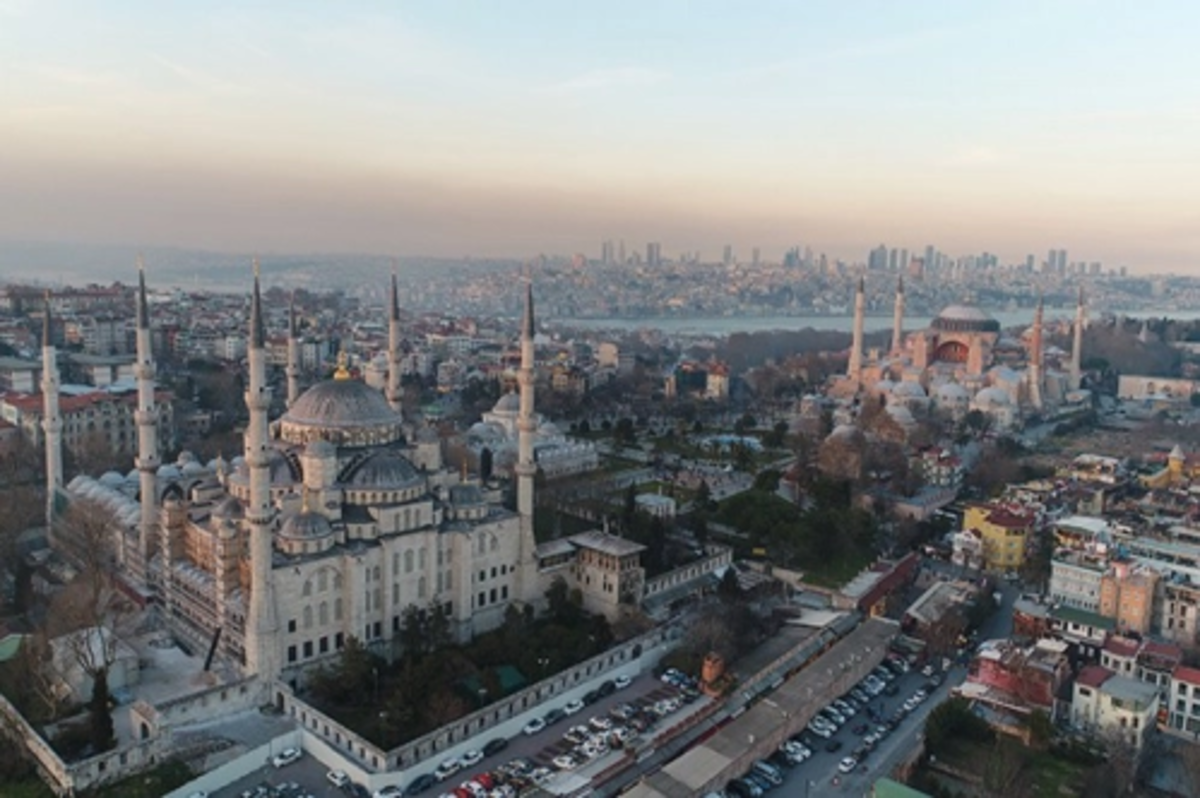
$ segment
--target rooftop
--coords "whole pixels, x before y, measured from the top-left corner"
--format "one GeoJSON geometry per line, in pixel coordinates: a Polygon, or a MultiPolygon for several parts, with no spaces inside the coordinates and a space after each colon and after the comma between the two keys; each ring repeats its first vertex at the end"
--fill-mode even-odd
{"type": "Polygon", "coordinates": [[[1113,672],[1099,665],[1087,665],[1081,670],[1076,679],[1077,684],[1083,686],[1097,689],[1114,676],[1113,672]]]}
{"type": "Polygon", "coordinates": [[[581,548],[587,548],[599,551],[606,554],[619,557],[633,555],[644,551],[646,547],[634,541],[599,530],[592,530],[568,538],[569,542],[581,548]]]}

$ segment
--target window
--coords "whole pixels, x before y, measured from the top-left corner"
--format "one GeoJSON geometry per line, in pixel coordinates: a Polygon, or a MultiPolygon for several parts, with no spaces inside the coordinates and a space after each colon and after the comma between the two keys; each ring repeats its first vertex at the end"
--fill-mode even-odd
{"type": "Polygon", "coordinates": [[[486,603],[486,594],[483,592],[479,592],[477,599],[477,607],[482,608],[486,603]]]}
{"type": "Polygon", "coordinates": [[[445,588],[447,591],[452,590],[452,571],[447,571],[445,575],[445,588]]]}
{"type": "Polygon", "coordinates": [[[373,579],[377,581],[381,580],[381,570],[379,565],[375,565],[373,569],[373,579]]]}
{"type": "Polygon", "coordinates": [[[343,633],[339,632],[335,636],[335,648],[340,651],[344,646],[344,637],[343,633]]]}
{"type": "Polygon", "coordinates": [[[317,588],[318,592],[324,592],[327,588],[327,572],[323,570],[318,573],[318,581],[317,588]]]}
{"type": "Polygon", "coordinates": [[[497,569],[494,565],[491,569],[490,575],[493,579],[497,577],[497,569]]]}
{"type": "Polygon", "coordinates": [[[382,624],[380,621],[376,621],[373,625],[374,638],[378,638],[382,636],[382,624]]]}
{"type": "Polygon", "coordinates": [[[303,586],[302,591],[302,596],[307,597],[311,595],[312,591],[312,585],[310,580],[306,580],[303,586]]]}
{"type": "Polygon", "coordinates": [[[414,552],[411,550],[407,550],[404,555],[405,563],[405,573],[411,573],[414,565],[414,552]]]}
{"type": "Polygon", "coordinates": [[[296,631],[297,625],[295,618],[288,621],[287,628],[288,633],[293,633],[296,631]]]}
{"type": "Polygon", "coordinates": [[[497,589],[493,587],[490,591],[490,602],[495,603],[497,600],[497,589]]]}
{"type": "Polygon", "coordinates": [[[504,585],[501,589],[501,596],[502,600],[508,600],[508,586],[504,585]]]}
{"type": "Polygon", "coordinates": [[[393,619],[392,629],[395,634],[401,630],[401,620],[400,616],[393,616],[392,621],[393,619]]]}
{"type": "Polygon", "coordinates": [[[318,622],[322,627],[328,623],[328,607],[327,602],[320,602],[318,613],[318,622]]]}
{"type": "Polygon", "coordinates": [[[287,661],[290,663],[294,663],[297,658],[297,649],[296,645],[289,645],[287,651],[287,661]]]}
{"type": "Polygon", "coordinates": [[[303,628],[307,630],[312,627],[313,618],[312,607],[310,606],[305,606],[303,610],[303,628]]]}
{"type": "Polygon", "coordinates": [[[313,644],[311,640],[304,642],[303,647],[303,655],[305,659],[313,657],[313,644]]]}
{"type": "Polygon", "coordinates": [[[426,567],[426,549],[423,547],[421,547],[418,552],[418,567],[423,571],[426,567]]]}
{"type": "Polygon", "coordinates": [[[392,600],[394,606],[398,605],[400,600],[400,587],[399,583],[392,583],[392,600]]]}
{"type": "Polygon", "coordinates": [[[480,570],[478,574],[477,581],[482,582],[486,580],[486,570],[480,570]]]}
{"type": "Polygon", "coordinates": [[[393,575],[399,575],[400,571],[400,556],[399,552],[395,552],[392,559],[393,561],[393,568],[392,566],[393,575]]]}
{"type": "Polygon", "coordinates": [[[337,597],[334,602],[334,621],[341,621],[343,614],[343,602],[341,597],[337,597]]]}

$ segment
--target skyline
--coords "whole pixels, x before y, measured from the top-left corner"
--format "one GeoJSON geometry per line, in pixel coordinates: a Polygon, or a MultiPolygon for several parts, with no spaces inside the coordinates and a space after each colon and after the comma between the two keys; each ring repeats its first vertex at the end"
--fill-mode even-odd
{"type": "Polygon", "coordinates": [[[1134,9],[1115,3],[1014,3],[1001,10],[938,4],[834,4],[620,3],[570,9],[535,1],[498,9],[477,3],[339,5],[266,3],[249,10],[218,2],[201,10],[132,2],[100,11],[86,4],[0,0],[0,62],[15,79],[0,87],[1,239],[258,251],[393,252],[407,255],[524,257],[538,252],[597,253],[602,239],[624,239],[633,250],[657,240],[667,255],[698,248],[715,258],[728,242],[744,259],[754,245],[775,254],[796,243],[858,262],[880,241],[912,249],[929,243],[954,252],[991,248],[1010,261],[1056,248],[1141,272],[1194,270],[1200,251],[1195,212],[1200,182],[1200,64],[1186,37],[1200,11],[1178,2],[1134,9]]]}

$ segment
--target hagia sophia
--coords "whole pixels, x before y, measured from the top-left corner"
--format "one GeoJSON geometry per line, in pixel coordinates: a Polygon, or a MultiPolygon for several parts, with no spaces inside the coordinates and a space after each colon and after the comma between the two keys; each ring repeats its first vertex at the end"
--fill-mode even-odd
{"type": "Polygon", "coordinates": [[[1040,300],[1032,324],[1020,341],[1003,335],[999,322],[975,305],[959,304],[944,308],[927,328],[904,333],[904,281],[897,284],[890,349],[864,352],[863,337],[865,307],[864,284],[860,278],[856,293],[853,335],[846,374],[835,378],[828,393],[842,399],[874,397],[884,402],[887,412],[902,427],[911,426],[922,412],[937,411],[959,420],[974,409],[987,415],[996,429],[1015,429],[1026,417],[1080,402],[1082,331],[1086,317],[1082,289],[1079,295],[1073,327],[1073,348],[1065,368],[1048,368],[1043,335],[1043,309],[1040,300]]]}

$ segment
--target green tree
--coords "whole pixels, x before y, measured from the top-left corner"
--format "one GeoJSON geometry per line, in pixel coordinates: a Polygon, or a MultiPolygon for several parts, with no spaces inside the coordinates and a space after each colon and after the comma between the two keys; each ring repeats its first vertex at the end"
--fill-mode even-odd
{"type": "Polygon", "coordinates": [[[706,480],[702,479],[697,487],[693,504],[697,509],[704,510],[710,509],[712,502],[711,490],[706,480]]]}
{"type": "Polygon", "coordinates": [[[1036,747],[1043,748],[1050,742],[1054,735],[1055,728],[1048,714],[1044,710],[1036,709],[1025,718],[1025,723],[1030,732],[1031,743],[1036,747]]]}
{"type": "Polygon", "coordinates": [[[422,611],[415,605],[408,605],[402,615],[402,624],[399,639],[405,658],[418,658],[425,652],[426,634],[426,623],[422,611]]]}
{"type": "Polygon", "coordinates": [[[717,591],[719,596],[723,601],[730,602],[735,602],[741,600],[743,594],[736,570],[732,567],[727,567],[719,582],[717,591]]]}

